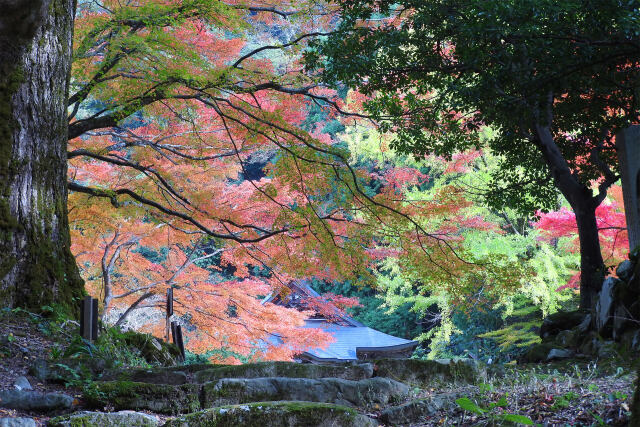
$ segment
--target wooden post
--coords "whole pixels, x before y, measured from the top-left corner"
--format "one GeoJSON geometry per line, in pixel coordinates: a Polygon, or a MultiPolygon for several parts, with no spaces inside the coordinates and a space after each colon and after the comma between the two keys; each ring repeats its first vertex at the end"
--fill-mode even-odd
{"type": "Polygon", "coordinates": [[[81,318],[80,333],[81,337],[87,340],[91,340],[92,336],[92,320],[93,316],[92,314],[93,308],[93,304],[91,296],[85,296],[82,303],[81,308],[81,318]]]}
{"type": "Polygon", "coordinates": [[[180,355],[183,362],[185,358],[184,349],[184,341],[182,341],[182,326],[178,325],[178,322],[171,322],[171,334],[173,337],[173,342],[180,351],[180,355]]]}
{"type": "Polygon", "coordinates": [[[171,331],[172,339],[173,343],[177,345],[177,334],[176,330],[177,322],[173,321],[171,323],[171,331]]]}
{"type": "Polygon", "coordinates": [[[98,300],[94,298],[92,300],[92,305],[91,328],[91,340],[95,341],[98,337],[98,300]]]}
{"type": "Polygon", "coordinates": [[[178,341],[177,345],[181,353],[183,363],[186,359],[184,344],[182,331],[181,326],[181,325],[177,325],[176,329],[178,341]]]}
{"type": "Polygon", "coordinates": [[[170,342],[170,337],[171,317],[173,314],[173,288],[167,288],[166,307],[166,342],[170,342]]]}
{"type": "Polygon", "coordinates": [[[182,360],[183,362],[185,359],[185,351],[181,326],[176,323],[178,322],[171,322],[171,327],[173,339],[173,343],[177,346],[180,352],[182,360]]]}
{"type": "Polygon", "coordinates": [[[86,295],[81,304],[80,329],[80,334],[84,339],[92,341],[97,339],[98,335],[98,300],[86,295]]]}

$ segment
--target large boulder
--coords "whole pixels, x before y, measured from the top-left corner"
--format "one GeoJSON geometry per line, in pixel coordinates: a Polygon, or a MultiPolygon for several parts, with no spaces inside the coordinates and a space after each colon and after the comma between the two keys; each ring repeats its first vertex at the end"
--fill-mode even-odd
{"type": "Polygon", "coordinates": [[[294,402],[281,401],[279,402],[262,402],[225,406],[206,410],[176,418],[167,422],[164,427],[220,427],[243,426],[276,427],[305,426],[330,427],[372,427],[378,425],[375,421],[347,407],[323,403],[292,401],[294,402]]]}
{"type": "Polygon", "coordinates": [[[165,414],[173,414],[193,412],[201,408],[199,398],[200,386],[193,384],[174,385],[152,384],[124,381],[94,382],[85,392],[85,399],[90,407],[101,408],[109,406],[119,410],[148,410],[165,414]]]}
{"type": "Polygon", "coordinates": [[[640,329],[636,329],[632,330],[628,330],[620,337],[620,342],[623,348],[627,350],[632,355],[640,355],[640,329]]]}
{"type": "Polygon", "coordinates": [[[530,346],[526,352],[517,359],[521,363],[537,363],[550,361],[557,358],[558,355],[564,355],[564,349],[554,342],[544,342],[530,346]]]}
{"type": "Polygon", "coordinates": [[[559,312],[549,315],[544,319],[540,329],[540,337],[544,340],[557,335],[560,331],[569,330],[577,327],[583,323],[585,319],[589,314],[589,312],[584,310],[576,310],[578,311],[564,312],[559,312]]]}
{"type": "Polygon", "coordinates": [[[391,379],[378,377],[356,381],[332,378],[315,379],[299,378],[274,378],[234,379],[230,378],[204,384],[202,394],[202,406],[206,408],[224,405],[245,403],[249,402],[289,400],[331,403],[348,406],[367,407],[386,404],[396,402],[406,397],[410,389],[405,385],[391,379]]]}
{"type": "Polygon", "coordinates": [[[616,274],[618,278],[626,282],[632,277],[633,272],[634,268],[634,264],[629,260],[625,260],[617,266],[616,270],[616,274]]]}
{"type": "Polygon", "coordinates": [[[457,360],[449,359],[429,360],[407,359],[379,359],[374,361],[376,375],[390,378],[418,386],[431,386],[435,381],[446,382],[452,382],[475,383],[479,380],[481,369],[477,362],[471,359],[463,359],[457,360]]]}
{"type": "Polygon", "coordinates": [[[54,418],[48,421],[48,427],[157,427],[159,423],[158,417],[143,413],[131,411],[109,412],[110,413],[84,411],[54,418]]]}
{"type": "Polygon", "coordinates": [[[11,390],[4,390],[0,391],[0,407],[12,409],[41,412],[47,412],[62,409],[68,409],[72,407],[74,399],[69,395],[61,393],[43,393],[34,391],[20,390],[15,389],[11,390]]]}
{"type": "Polygon", "coordinates": [[[196,382],[201,383],[209,382],[225,378],[251,378],[274,377],[309,378],[315,379],[320,378],[338,378],[354,380],[372,378],[374,369],[372,363],[356,364],[316,365],[317,364],[304,364],[289,362],[262,362],[241,365],[223,366],[197,372],[195,375],[196,382]]]}
{"type": "Polygon", "coordinates": [[[614,277],[607,277],[604,281],[594,308],[594,323],[595,329],[601,336],[606,337],[612,336],[613,319],[614,311],[618,302],[615,296],[617,287],[621,286],[624,282],[614,277]]]}
{"type": "Polygon", "coordinates": [[[455,400],[458,396],[453,394],[442,394],[410,401],[401,405],[387,408],[380,414],[379,419],[386,425],[390,425],[395,426],[400,425],[417,423],[426,417],[432,416],[442,409],[447,409],[452,407],[456,407],[455,400]]]}

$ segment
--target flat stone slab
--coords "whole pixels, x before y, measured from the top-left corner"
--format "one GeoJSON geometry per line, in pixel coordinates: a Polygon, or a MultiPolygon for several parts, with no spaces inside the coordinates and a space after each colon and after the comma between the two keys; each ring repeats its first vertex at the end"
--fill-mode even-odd
{"type": "Polygon", "coordinates": [[[195,381],[199,383],[209,382],[225,378],[251,378],[274,377],[309,378],[313,379],[324,378],[337,378],[353,380],[367,379],[372,377],[374,368],[372,363],[356,364],[347,364],[325,365],[305,364],[289,362],[261,362],[248,364],[216,367],[211,369],[198,371],[195,375],[195,381]]]}
{"type": "Polygon", "coordinates": [[[193,412],[200,409],[199,395],[201,386],[194,384],[173,385],[156,384],[124,381],[94,382],[84,395],[90,407],[100,408],[111,406],[118,410],[148,410],[164,414],[176,414],[193,412]]]}
{"type": "Polygon", "coordinates": [[[413,385],[424,387],[430,386],[435,382],[450,382],[473,383],[478,382],[481,374],[481,368],[474,360],[468,359],[455,360],[451,359],[428,360],[408,359],[379,359],[374,361],[375,371],[378,376],[387,377],[413,385]]]}
{"type": "Polygon", "coordinates": [[[331,427],[371,427],[379,425],[375,421],[363,415],[358,414],[355,410],[344,406],[322,403],[291,401],[280,401],[278,402],[263,402],[224,406],[206,410],[187,415],[168,421],[164,427],[221,427],[244,426],[277,427],[304,426],[331,427]]]}
{"type": "Polygon", "coordinates": [[[47,412],[62,409],[66,409],[71,408],[74,399],[70,396],[62,393],[43,393],[34,391],[22,390],[4,390],[0,392],[0,407],[40,412],[47,412]]]}
{"type": "Polygon", "coordinates": [[[36,427],[35,419],[29,418],[14,418],[2,417],[0,420],[0,427],[36,427]]]}
{"type": "Polygon", "coordinates": [[[159,384],[180,385],[188,383],[188,378],[186,373],[182,371],[178,371],[162,369],[129,369],[131,370],[114,371],[105,373],[100,379],[100,381],[124,381],[141,382],[153,384],[159,384]]]}
{"type": "Polygon", "coordinates": [[[204,409],[224,405],[266,401],[304,401],[330,403],[347,406],[366,407],[376,405],[384,405],[402,400],[408,395],[409,389],[406,385],[388,378],[377,377],[356,381],[332,378],[315,379],[299,378],[276,378],[230,379],[230,378],[204,384],[202,392],[202,402],[204,409]]]}
{"type": "Polygon", "coordinates": [[[157,417],[143,413],[131,411],[125,411],[105,413],[99,412],[92,412],[84,411],[62,416],[49,420],[48,426],[51,427],[137,427],[155,427],[159,425],[159,421],[157,417]]]}

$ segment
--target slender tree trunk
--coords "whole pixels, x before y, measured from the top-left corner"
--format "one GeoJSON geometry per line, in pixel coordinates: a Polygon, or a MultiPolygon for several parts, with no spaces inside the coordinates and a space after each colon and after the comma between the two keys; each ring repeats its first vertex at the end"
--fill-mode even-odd
{"type": "Polygon", "coordinates": [[[536,125],[536,144],[540,150],[546,163],[549,167],[556,186],[569,202],[576,216],[580,246],[581,263],[580,302],[580,309],[591,309],[595,301],[595,296],[601,289],[605,271],[600,245],[595,211],[599,204],[591,189],[580,182],[572,172],[553,139],[552,134],[548,126],[536,125]]]}
{"type": "Polygon", "coordinates": [[[581,257],[580,266],[581,277],[580,296],[580,308],[590,309],[595,303],[595,298],[597,294],[601,289],[605,273],[605,267],[601,252],[595,211],[597,206],[590,206],[594,204],[590,199],[585,206],[572,206],[576,216],[580,246],[580,253],[581,257]]]}
{"type": "Polygon", "coordinates": [[[0,306],[39,309],[44,305],[58,304],[69,312],[77,312],[74,300],[83,294],[83,284],[71,252],[67,211],[67,119],[66,104],[72,48],[73,21],[75,6],[74,0],[0,0],[0,306]]]}

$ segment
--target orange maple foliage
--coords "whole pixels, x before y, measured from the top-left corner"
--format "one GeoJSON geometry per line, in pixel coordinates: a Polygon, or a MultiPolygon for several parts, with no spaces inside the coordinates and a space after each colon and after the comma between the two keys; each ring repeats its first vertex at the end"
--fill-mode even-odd
{"type": "MultiPolygon", "coordinates": [[[[73,246],[90,293],[100,298],[105,317],[120,325],[140,308],[161,309],[167,287],[174,289],[176,315],[186,326],[187,348],[195,352],[226,349],[213,355],[215,361],[230,363],[242,360],[288,359],[306,348],[326,345],[332,338],[320,330],[299,328],[310,314],[262,303],[260,297],[272,292],[285,292],[287,283],[300,278],[370,280],[379,254],[394,249],[433,280],[454,283],[471,265],[460,258],[460,229],[471,222],[450,222],[466,203],[453,187],[444,189],[434,200],[407,203],[401,192],[427,178],[411,169],[387,170],[383,190],[372,196],[365,187],[371,173],[351,166],[348,153],[335,146],[331,137],[319,130],[345,105],[335,94],[301,72],[297,54],[310,37],[320,35],[334,14],[328,6],[317,1],[281,2],[143,0],[129,1],[80,2],[75,35],[70,105],[69,204],[73,246]],[[308,123],[311,104],[323,110],[323,123],[308,123]]],[[[354,302],[333,295],[312,304],[315,312],[331,311],[328,301],[344,306],[354,302]]],[[[164,336],[164,322],[152,318],[146,328],[158,336],[164,336]]]]}

